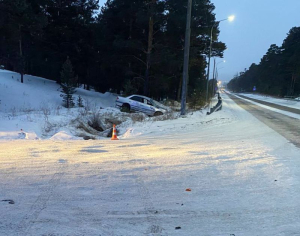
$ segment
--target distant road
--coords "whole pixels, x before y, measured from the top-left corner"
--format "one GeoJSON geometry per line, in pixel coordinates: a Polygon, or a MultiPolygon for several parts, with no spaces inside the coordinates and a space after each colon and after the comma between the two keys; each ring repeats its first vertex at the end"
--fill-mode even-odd
{"type": "Polygon", "coordinates": [[[237,96],[250,100],[251,100],[258,103],[272,107],[278,109],[285,111],[291,112],[296,114],[300,114],[300,110],[295,108],[288,107],[276,104],[264,101],[258,100],[259,99],[250,98],[246,96],[240,95],[237,96]]]}
{"type": "MultiPolygon", "coordinates": [[[[228,96],[238,105],[250,113],[262,122],[280,134],[288,140],[295,145],[300,148],[300,120],[269,110],[237,97],[233,95],[227,93],[228,96]]],[[[271,107],[272,107],[297,114],[300,114],[300,111],[297,109],[286,107],[279,105],[258,100],[242,96],[240,96],[271,107]]]]}

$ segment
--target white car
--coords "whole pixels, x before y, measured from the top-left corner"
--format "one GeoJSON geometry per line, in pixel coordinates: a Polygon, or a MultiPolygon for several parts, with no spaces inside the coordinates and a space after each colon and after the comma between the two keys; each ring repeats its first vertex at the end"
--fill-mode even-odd
{"type": "Polygon", "coordinates": [[[166,109],[163,109],[163,105],[152,99],[144,96],[138,95],[130,95],[132,96],[124,97],[118,96],[116,100],[116,107],[120,108],[121,111],[130,112],[141,112],[146,114],[150,116],[156,116],[164,114],[166,111],[166,109]]]}

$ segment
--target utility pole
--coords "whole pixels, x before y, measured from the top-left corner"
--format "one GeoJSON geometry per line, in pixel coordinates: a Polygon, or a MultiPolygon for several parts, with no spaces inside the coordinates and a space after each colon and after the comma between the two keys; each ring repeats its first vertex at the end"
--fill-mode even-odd
{"type": "Polygon", "coordinates": [[[181,115],[185,115],[186,102],[187,90],[188,79],[189,59],[190,40],[190,36],[191,14],[192,4],[192,0],[188,0],[187,15],[186,29],[185,38],[184,56],[183,75],[182,89],[181,106],[181,115]]]}

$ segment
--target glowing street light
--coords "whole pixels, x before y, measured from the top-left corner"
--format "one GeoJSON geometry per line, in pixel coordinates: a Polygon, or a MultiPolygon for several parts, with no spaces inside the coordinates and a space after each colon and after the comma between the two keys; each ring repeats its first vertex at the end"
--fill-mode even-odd
{"type": "Polygon", "coordinates": [[[232,15],[228,17],[228,21],[232,22],[233,20],[234,22],[235,17],[236,16],[232,15]]]}
{"type": "Polygon", "coordinates": [[[206,95],[206,104],[208,104],[208,89],[209,79],[210,67],[210,63],[212,47],[212,40],[213,30],[216,25],[223,21],[226,21],[227,20],[231,22],[236,18],[234,17],[236,16],[232,15],[227,18],[219,21],[216,21],[212,27],[211,28],[210,41],[209,54],[208,65],[207,74],[207,78],[206,95]]]}

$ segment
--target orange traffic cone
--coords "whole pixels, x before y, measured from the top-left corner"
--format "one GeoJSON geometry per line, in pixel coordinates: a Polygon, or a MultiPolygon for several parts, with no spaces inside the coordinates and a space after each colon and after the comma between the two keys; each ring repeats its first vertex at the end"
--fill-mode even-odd
{"type": "Polygon", "coordinates": [[[117,126],[113,125],[113,131],[111,140],[119,140],[117,137],[116,127],[117,126]]]}

